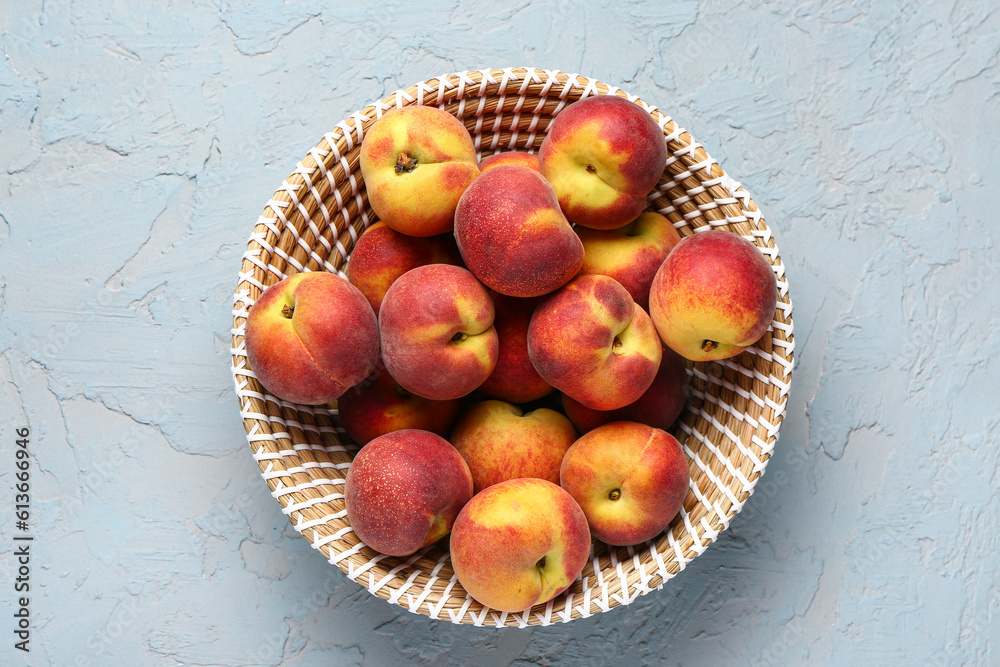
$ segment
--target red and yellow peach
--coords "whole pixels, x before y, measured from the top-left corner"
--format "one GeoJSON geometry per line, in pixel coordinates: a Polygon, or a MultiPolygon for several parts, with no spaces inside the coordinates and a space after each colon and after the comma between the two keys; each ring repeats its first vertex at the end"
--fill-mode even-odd
{"type": "Polygon", "coordinates": [[[543,380],[533,366],[528,355],[527,334],[532,314],[540,299],[517,298],[491,292],[495,310],[495,322],[499,343],[498,359],[494,370],[478,389],[488,396],[513,403],[526,403],[544,397],[553,391],[553,387],[543,380]]]}
{"type": "Polygon", "coordinates": [[[375,370],[368,378],[347,390],[338,400],[338,410],[342,426],[355,443],[362,445],[379,436],[395,431],[409,429],[427,430],[443,437],[448,436],[459,415],[461,405],[459,399],[441,401],[424,398],[406,390],[392,378],[383,363],[379,363],[375,370]]]}
{"type": "Polygon", "coordinates": [[[502,151],[482,159],[479,164],[480,172],[505,164],[512,164],[526,167],[540,173],[540,167],[537,155],[521,151],[502,151]]]}
{"type": "Polygon", "coordinates": [[[613,229],[624,225],[638,216],[646,206],[647,196],[663,174],[666,165],[667,149],[663,132],[649,114],[637,104],[616,95],[600,95],[583,99],[567,106],[553,120],[539,151],[541,172],[551,184],[566,216],[573,223],[597,229],[613,229]]]}
{"type": "Polygon", "coordinates": [[[487,289],[466,269],[444,264],[432,264],[414,268],[398,278],[387,291],[380,310],[379,319],[382,341],[382,356],[387,370],[403,388],[419,396],[436,400],[448,400],[462,397],[477,388],[492,372],[497,360],[499,349],[496,331],[493,325],[494,308],[487,289]]]}
{"type": "Polygon", "coordinates": [[[452,234],[444,234],[428,237],[414,237],[395,231],[380,220],[367,229],[360,237],[351,254],[347,270],[348,279],[365,295],[377,315],[386,291],[397,278],[407,271],[418,266],[439,263],[461,265],[462,261],[452,234]]]}
{"type": "Polygon", "coordinates": [[[565,414],[582,434],[602,425],[614,421],[632,421],[641,423],[663,430],[669,429],[681,414],[686,402],[686,371],[683,357],[665,347],[659,369],[650,387],[635,401],[621,408],[607,411],[594,410],[583,405],[566,394],[562,394],[562,403],[565,414]]]}
{"type": "Polygon", "coordinates": [[[622,407],[637,400],[651,385],[661,362],[662,347],[648,314],[633,301],[626,289],[613,279],[602,275],[581,275],[546,300],[535,309],[528,331],[528,350],[531,361],[541,377],[553,386],[588,407],[598,410],[610,410],[622,407]]]}
{"type": "Polygon", "coordinates": [[[681,508],[689,483],[690,476],[685,456],[677,440],[670,433],[638,423],[621,421],[608,423],[585,434],[567,452],[561,467],[561,484],[580,505],[587,517],[593,537],[611,545],[622,546],[638,544],[654,537],[664,530],[681,508]]]}
{"type": "Polygon", "coordinates": [[[583,258],[583,246],[562,213],[552,188],[539,173],[518,165],[502,165],[490,169],[470,185],[461,198],[455,213],[455,237],[464,262],[476,277],[493,290],[509,296],[522,297],[539,296],[556,290],[567,282],[579,271],[583,258]]]}
{"type": "Polygon", "coordinates": [[[431,236],[452,231],[455,208],[461,195],[479,174],[478,162],[472,138],[460,120],[436,107],[414,105],[391,110],[383,116],[367,131],[360,150],[360,167],[372,209],[383,222],[397,231],[414,236],[431,236]]]}
{"type": "Polygon", "coordinates": [[[347,516],[352,528],[361,540],[372,549],[391,556],[407,556],[445,536],[450,530],[460,511],[472,496],[472,478],[466,462],[447,441],[433,433],[417,430],[401,430],[380,436],[363,447],[354,458],[346,476],[344,492],[347,516]]]}
{"type": "Polygon", "coordinates": [[[473,598],[484,605],[501,611],[518,612],[548,601],[565,591],[581,573],[589,558],[591,539],[586,517],[577,502],[561,487],[542,479],[522,478],[496,484],[475,495],[458,516],[453,527],[450,543],[452,564],[458,581],[473,598]]]}
{"type": "Polygon", "coordinates": [[[777,287],[775,273],[761,251],[751,242],[733,233],[721,230],[709,230],[684,238],[674,249],[655,275],[650,292],[650,315],[663,342],[684,357],[693,361],[710,361],[735,356],[760,339],[773,321],[777,299],[777,287]]]}
{"type": "Polygon", "coordinates": [[[494,484],[511,479],[526,477],[540,478],[558,484],[560,467],[565,453],[577,438],[577,432],[568,418],[549,408],[540,408],[527,412],[515,405],[498,400],[488,400],[477,404],[463,414],[453,430],[450,440],[469,465],[473,478],[476,493],[494,484]]]}
{"type": "Polygon", "coordinates": [[[654,212],[644,212],[634,220],[622,227],[610,230],[601,230],[578,226],[574,228],[584,245],[584,259],[581,272],[587,274],[601,274],[614,278],[626,288],[636,303],[648,310],[649,292],[652,281],[660,266],[680,239],[679,234],[666,217],[654,212]]]}
{"type": "Polygon", "coordinates": [[[264,290],[250,310],[245,324],[245,340],[249,365],[257,378],[267,390],[280,399],[301,404],[323,404],[338,398],[350,387],[364,380],[375,368],[379,352],[379,333],[374,311],[359,290],[339,276],[324,272],[303,272],[284,279],[264,290]]]}

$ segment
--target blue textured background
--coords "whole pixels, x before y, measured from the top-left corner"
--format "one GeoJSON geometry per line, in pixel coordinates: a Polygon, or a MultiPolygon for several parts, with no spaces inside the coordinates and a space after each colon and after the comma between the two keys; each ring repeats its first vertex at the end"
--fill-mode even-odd
{"type": "Polygon", "coordinates": [[[0,663],[17,665],[26,657],[13,650],[13,430],[28,423],[33,431],[32,665],[257,665],[994,664],[1000,663],[1000,617],[997,350],[1000,343],[996,187],[1000,171],[1000,13],[994,0],[922,2],[606,1],[588,3],[394,0],[377,3],[173,2],[165,10],[125,1],[0,1],[0,510],[0,663]],[[797,346],[793,390],[776,453],[746,510],[710,549],[662,589],[608,614],[548,628],[487,630],[432,621],[388,605],[345,578],[297,535],[265,488],[245,442],[230,374],[230,302],[247,236],[270,194],[320,136],[348,114],[402,86],[452,71],[510,65],[559,68],[619,85],[673,114],[753,194],[777,236],[790,280],[797,346]]]}

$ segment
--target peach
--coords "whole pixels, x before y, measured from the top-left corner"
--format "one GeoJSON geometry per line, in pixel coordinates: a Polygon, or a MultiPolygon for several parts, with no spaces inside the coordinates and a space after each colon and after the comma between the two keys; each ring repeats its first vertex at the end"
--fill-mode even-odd
{"type": "Polygon", "coordinates": [[[452,432],[450,440],[469,465],[473,478],[476,493],[494,484],[511,479],[526,477],[545,479],[555,484],[559,484],[559,470],[565,451],[577,440],[577,432],[568,418],[552,409],[541,408],[528,412],[513,404],[495,400],[487,400],[474,406],[462,415],[452,432]]]}
{"type": "Polygon", "coordinates": [[[362,445],[379,436],[395,431],[407,429],[427,430],[443,437],[448,436],[459,415],[461,402],[457,399],[438,401],[420,397],[406,390],[394,380],[381,361],[374,372],[365,380],[346,391],[338,400],[338,408],[341,424],[355,443],[362,445]]]}
{"type": "Polygon", "coordinates": [[[399,232],[414,236],[431,236],[452,231],[455,208],[463,192],[479,174],[478,162],[472,138],[461,121],[443,110],[433,107],[415,105],[390,110],[369,129],[363,140],[360,153],[360,167],[372,209],[385,224],[399,232]]]}
{"type": "Polygon", "coordinates": [[[348,520],[361,541],[376,551],[393,556],[408,556],[444,537],[450,530],[460,511],[472,496],[472,479],[467,464],[448,442],[436,434],[419,430],[402,430],[379,436],[363,447],[354,458],[346,476],[344,494],[348,520]]]}
{"type": "Polygon", "coordinates": [[[680,239],[679,234],[667,218],[655,212],[645,212],[623,227],[611,230],[601,230],[578,226],[574,228],[584,245],[584,258],[581,272],[587,274],[601,274],[614,278],[626,288],[636,303],[648,311],[649,290],[654,276],[662,263],[680,239]]]}
{"type": "Polygon", "coordinates": [[[519,165],[502,165],[490,169],[470,185],[460,200],[455,213],[455,237],[465,264],[483,283],[496,291],[509,296],[524,297],[539,296],[556,290],[567,282],[579,271],[583,258],[583,246],[562,213],[552,188],[539,173],[519,165]]]}
{"type": "Polygon", "coordinates": [[[567,395],[563,394],[562,403],[565,414],[582,434],[604,424],[615,421],[632,421],[641,423],[663,430],[669,429],[681,414],[686,402],[686,372],[683,358],[668,348],[663,350],[661,364],[651,385],[635,402],[615,410],[601,411],[588,408],[567,395]]]}
{"type": "Polygon", "coordinates": [[[735,234],[721,230],[709,230],[684,238],[674,249],[657,272],[650,290],[650,315],[663,342],[684,357],[696,362],[722,359],[735,356],[759,340],[768,329],[774,317],[777,299],[777,289],[775,273],[761,251],[751,242],[735,234]]]}
{"type": "Polygon", "coordinates": [[[428,237],[409,236],[395,231],[380,220],[367,229],[360,237],[351,254],[347,270],[347,277],[366,297],[377,315],[383,298],[390,285],[403,273],[418,266],[437,263],[461,265],[462,261],[452,234],[444,234],[428,237]]]}
{"type": "Polygon", "coordinates": [[[387,291],[380,310],[379,321],[382,337],[382,355],[387,370],[404,389],[422,397],[437,400],[448,400],[462,397],[477,388],[493,371],[499,352],[497,333],[493,325],[494,308],[487,289],[465,268],[443,264],[432,264],[414,268],[399,277],[387,291]]]}
{"type": "Polygon", "coordinates": [[[379,333],[374,312],[360,291],[343,278],[327,272],[302,272],[286,278],[264,290],[250,310],[245,325],[245,339],[248,362],[256,377],[269,392],[280,399],[299,404],[323,404],[338,398],[350,387],[364,380],[375,368],[379,352],[379,333]]]}
{"type": "Polygon", "coordinates": [[[527,342],[527,333],[532,314],[540,299],[509,297],[492,291],[491,295],[495,309],[495,324],[499,342],[499,351],[497,363],[492,373],[480,387],[479,391],[489,396],[513,403],[525,403],[544,397],[553,391],[553,387],[540,377],[528,357],[527,342]]]}
{"type": "Polygon", "coordinates": [[[528,333],[528,352],[533,365],[544,380],[589,408],[600,410],[617,409],[635,401],[650,387],[661,361],[662,347],[649,316],[633,300],[625,288],[612,278],[600,275],[581,275],[539,305],[532,316],[528,333]]]}
{"type": "Polygon", "coordinates": [[[632,422],[620,421],[603,425],[587,433],[574,443],[563,460],[561,471],[561,484],[580,505],[587,517],[593,537],[610,545],[619,546],[635,545],[653,538],[665,529],[680,510],[689,485],[689,470],[681,446],[673,436],[660,429],[632,422]]]}
{"type": "Polygon", "coordinates": [[[484,158],[480,161],[479,166],[481,173],[491,168],[505,164],[513,164],[526,167],[540,173],[540,167],[537,155],[521,151],[503,151],[484,158]]]}
{"type": "Polygon", "coordinates": [[[598,229],[613,229],[624,225],[638,216],[646,206],[647,196],[663,174],[668,156],[664,133],[650,115],[637,104],[616,95],[602,95],[583,99],[567,106],[553,120],[539,150],[541,172],[552,185],[565,215],[572,223],[598,229]]]}
{"type": "Polygon", "coordinates": [[[450,541],[451,559],[457,579],[469,594],[483,605],[500,611],[519,612],[538,604],[543,604],[565,591],[580,575],[589,558],[591,538],[586,517],[577,502],[562,488],[543,479],[520,478],[496,484],[475,495],[455,520],[450,541]]]}

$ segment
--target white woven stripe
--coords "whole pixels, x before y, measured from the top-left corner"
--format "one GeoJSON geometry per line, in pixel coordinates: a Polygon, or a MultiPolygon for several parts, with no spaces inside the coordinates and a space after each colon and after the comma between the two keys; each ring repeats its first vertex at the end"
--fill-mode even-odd
{"type": "MultiPolygon", "coordinates": [[[[715,486],[726,495],[734,505],[737,501],[737,495],[733,493],[711,469],[708,463],[702,460],[700,456],[685,444],[683,448],[688,457],[715,486]]],[[[682,430],[690,435],[703,445],[710,442],[704,435],[681,421],[680,426],[682,430]]],[[[695,480],[691,480],[690,488],[692,492],[702,505],[708,510],[714,509],[708,501],[707,497],[702,495],[695,480]]],[[[713,446],[710,450],[714,457],[728,464],[728,460],[720,456],[717,449],[713,446]]]]}
{"type": "MultiPolygon", "coordinates": [[[[733,466],[732,462],[703,434],[696,430],[692,430],[691,434],[721,462],[732,476],[739,481],[744,488],[748,487],[749,481],[740,470],[733,466]]],[[[732,442],[738,445],[739,439],[728,427],[720,423],[714,415],[707,413],[703,408],[699,408],[695,411],[718,431],[724,434],[732,442]]],[[[723,490],[731,497],[734,503],[736,499],[725,485],[723,490]]]]}
{"type": "MultiPolygon", "coordinates": [[[[342,492],[334,492],[318,498],[309,498],[300,502],[289,502],[282,510],[286,515],[303,510],[311,508],[319,504],[328,504],[338,500],[343,500],[344,496],[342,492]]],[[[311,528],[311,525],[300,524],[296,524],[296,527],[311,528]]]]}
{"type": "MultiPolygon", "coordinates": [[[[428,580],[425,585],[423,590],[420,595],[415,598],[411,595],[407,594],[408,607],[410,612],[417,613],[424,602],[433,591],[433,585],[439,580],[438,575],[440,571],[450,560],[449,554],[446,552],[439,557],[437,563],[431,572],[428,580]]],[[[433,611],[428,604],[428,612],[433,611]]]]}
{"type": "Polygon", "coordinates": [[[333,565],[338,565],[342,560],[347,562],[347,571],[348,577],[354,579],[351,575],[353,571],[353,564],[349,561],[350,557],[357,555],[361,552],[365,545],[359,543],[338,553],[331,548],[328,552],[328,562],[333,565]]]}
{"type": "MultiPolygon", "coordinates": [[[[407,560],[394,567],[384,576],[381,579],[375,580],[373,572],[369,574],[369,584],[368,589],[370,593],[375,594],[383,587],[396,578],[397,573],[404,571],[419,559],[423,555],[419,550],[407,560]]],[[[404,585],[399,594],[405,591],[408,585],[404,585]]],[[[390,598],[391,602],[395,603],[398,598],[398,595],[395,600],[390,598]]],[[[420,572],[414,572],[413,579],[420,572]]],[[[412,577],[409,581],[412,581],[412,577]]]]}
{"type": "MultiPolygon", "coordinates": [[[[319,518],[307,521],[302,521],[302,514],[298,515],[297,520],[293,527],[299,532],[320,525],[325,525],[330,522],[346,517],[346,510],[342,510],[341,512],[329,513],[319,518]]],[[[284,513],[289,514],[287,507],[283,509],[284,513]]]]}
{"type": "Polygon", "coordinates": [[[567,622],[571,620],[572,616],[573,603],[575,595],[575,593],[569,592],[566,595],[563,610],[556,612],[562,621],[563,622],[567,622]]]}
{"type": "Polygon", "coordinates": [[[307,473],[309,469],[316,468],[327,468],[333,470],[339,470],[348,468],[350,464],[335,464],[328,462],[305,462],[298,466],[289,467],[282,471],[278,471],[269,475],[264,475],[264,479],[271,479],[281,477],[285,477],[292,474],[303,473],[307,473]]]}
{"type": "Polygon", "coordinates": [[[333,542],[341,540],[346,535],[353,532],[352,528],[348,526],[341,529],[331,535],[320,537],[318,532],[313,531],[314,538],[311,544],[312,548],[319,550],[320,548],[333,542]]]}
{"type": "Polygon", "coordinates": [[[277,499],[284,495],[295,493],[300,493],[307,489],[317,489],[322,486],[342,486],[344,483],[344,479],[335,478],[331,479],[317,479],[304,482],[291,486],[284,486],[280,479],[278,481],[278,487],[272,492],[272,496],[277,499]]]}
{"type": "Polygon", "coordinates": [[[597,584],[601,591],[601,597],[593,601],[601,611],[608,611],[610,607],[608,596],[608,584],[604,580],[603,571],[600,567],[599,559],[593,556],[591,564],[597,584]]]}
{"type": "MultiPolygon", "coordinates": [[[[360,566],[355,566],[353,562],[348,561],[348,569],[347,576],[352,579],[356,580],[363,574],[364,574],[373,568],[382,560],[389,557],[383,554],[377,554],[367,562],[360,566]]],[[[363,543],[359,542],[356,546],[359,552],[363,543]]]]}
{"type": "Polygon", "coordinates": [[[554,599],[547,602],[542,613],[536,613],[535,617],[539,619],[541,625],[546,626],[552,624],[552,614],[555,603],[554,599]]]}
{"type": "MultiPolygon", "coordinates": [[[[682,571],[693,558],[688,558],[673,534],[673,530],[667,533],[668,544],[672,547],[674,555],[674,560],[678,563],[679,567],[678,572],[682,571]]],[[[667,569],[663,556],[659,552],[655,552],[654,556],[658,563],[658,572],[664,580],[669,579],[671,575],[667,569]]]]}
{"type": "MultiPolygon", "coordinates": [[[[413,569],[413,571],[404,583],[390,594],[388,601],[392,604],[397,604],[399,599],[414,583],[416,579],[421,573],[419,569],[413,569]]],[[[405,567],[410,567],[411,563],[408,562],[405,567]]],[[[404,566],[400,566],[401,570],[404,566]]]]}
{"type": "MultiPolygon", "coordinates": [[[[453,576],[442,593],[440,599],[436,605],[428,604],[429,613],[432,618],[440,618],[441,612],[450,599],[450,593],[458,584],[457,579],[453,576]]],[[[451,618],[452,622],[457,622],[454,617],[451,618]]],[[[449,609],[449,614],[451,613],[449,609]]]]}
{"type": "Polygon", "coordinates": [[[591,610],[592,587],[590,585],[588,577],[583,577],[583,600],[581,605],[574,606],[573,610],[579,612],[582,618],[587,618],[592,615],[591,610]]]}
{"type": "Polygon", "coordinates": [[[691,523],[690,516],[684,508],[681,508],[679,515],[686,530],[693,541],[691,549],[697,555],[701,555],[706,549],[708,545],[703,545],[699,531],[695,529],[691,523]]]}

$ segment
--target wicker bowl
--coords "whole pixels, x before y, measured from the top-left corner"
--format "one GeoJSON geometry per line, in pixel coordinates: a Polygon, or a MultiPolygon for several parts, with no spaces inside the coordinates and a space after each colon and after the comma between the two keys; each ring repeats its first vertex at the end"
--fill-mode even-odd
{"type": "Polygon", "coordinates": [[[547,625],[610,610],[660,587],[715,541],[751,495],[778,438],[790,386],[794,341],[788,285],[773,234],[747,191],[725,173],[687,132],[654,106],[598,81],[559,71],[509,68],[452,74],[416,84],[355,113],[328,132],[277,189],[254,226],[240,270],[233,308],[232,370],[248,444],[271,493],[299,533],[344,573],[376,595],[412,612],[458,623],[503,626],[547,625]],[[712,228],[728,229],[754,242],[770,261],[778,281],[779,299],[771,328],[755,346],[729,361],[689,364],[690,401],[673,430],[689,460],[691,483],[681,512],[661,536],[635,547],[611,548],[596,541],[587,567],[565,594],[516,615],[486,608],[469,597],[453,575],[446,539],[406,559],[381,555],[357,540],[344,510],[343,483],[357,446],[343,433],[335,404],[315,407],[290,404],[267,394],[248,365],[243,333],[248,310],[264,288],[299,271],[329,271],[344,275],[349,256],[362,231],[377,220],[369,207],[359,167],[359,148],[365,132],[387,109],[415,104],[437,105],[464,121],[482,156],[510,149],[537,150],[552,118],[571,102],[597,94],[614,94],[638,101],[661,127],[669,149],[664,174],[649,199],[649,208],[666,215],[683,236],[712,228]]]}

